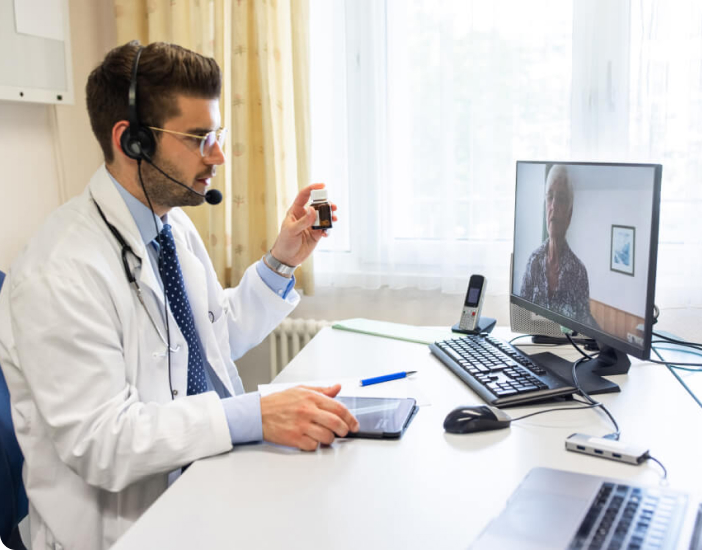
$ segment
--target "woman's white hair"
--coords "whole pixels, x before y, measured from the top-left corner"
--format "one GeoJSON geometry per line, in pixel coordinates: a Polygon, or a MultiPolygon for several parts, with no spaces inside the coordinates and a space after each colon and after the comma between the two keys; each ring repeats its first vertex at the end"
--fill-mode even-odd
{"type": "Polygon", "coordinates": [[[567,167],[564,165],[553,165],[549,171],[546,182],[546,191],[548,194],[548,190],[555,182],[563,182],[566,188],[566,191],[570,207],[573,207],[574,195],[574,191],[568,175],[567,167]]]}

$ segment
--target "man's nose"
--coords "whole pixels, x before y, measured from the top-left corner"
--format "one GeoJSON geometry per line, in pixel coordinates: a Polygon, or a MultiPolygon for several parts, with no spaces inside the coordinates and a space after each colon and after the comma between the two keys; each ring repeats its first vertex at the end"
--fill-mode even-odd
{"type": "Polygon", "coordinates": [[[225,160],[224,154],[219,142],[215,142],[210,153],[204,158],[205,163],[209,165],[220,165],[224,164],[225,160]]]}

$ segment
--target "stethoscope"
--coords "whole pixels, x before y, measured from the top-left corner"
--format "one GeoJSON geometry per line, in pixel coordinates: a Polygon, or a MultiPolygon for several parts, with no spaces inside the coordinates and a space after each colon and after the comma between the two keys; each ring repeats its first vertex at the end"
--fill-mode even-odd
{"type": "Polygon", "coordinates": [[[141,258],[136,254],[118,230],[108,221],[98,203],[92,198],[102,219],[121,247],[121,256],[126,277],[130,285],[134,287],[137,297],[159,337],[162,342],[171,353],[177,353],[180,349],[180,344],[174,348],[170,346],[170,339],[166,339],[146,305],[142,295],[142,291],[136,277],[131,269],[128,258],[129,253],[141,262],[141,258]]]}

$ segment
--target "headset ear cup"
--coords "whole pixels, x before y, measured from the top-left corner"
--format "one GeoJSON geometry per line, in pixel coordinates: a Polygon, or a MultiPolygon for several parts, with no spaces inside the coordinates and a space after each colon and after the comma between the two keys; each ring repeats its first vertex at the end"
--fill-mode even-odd
{"type": "Polygon", "coordinates": [[[149,128],[140,125],[137,129],[136,135],[132,135],[130,126],[121,134],[120,144],[125,155],[130,158],[136,160],[141,160],[152,157],[155,153],[156,145],[154,134],[149,128]]]}
{"type": "Polygon", "coordinates": [[[138,140],[140,145],[142,158],[145,157],[149,159],[154,156],[156,148],[156,142],[154,134],[150,128],[143,126],[139,126],[138,131],[138,140]]]}

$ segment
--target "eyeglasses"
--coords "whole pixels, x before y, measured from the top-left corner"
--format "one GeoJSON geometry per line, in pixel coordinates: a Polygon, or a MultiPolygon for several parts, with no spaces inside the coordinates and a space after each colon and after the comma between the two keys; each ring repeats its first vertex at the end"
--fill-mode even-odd
{"type": "Polygon", "coordinates": [[[206,157],[212,154],[215,143],[219,144],[219,148],[223,148],[227,132],[227,128],[219,128],[221,129],[211,131],[204,135],[197,135],[186,133],[155,127],[149,127],[151,130],[188,137],[192,139],[200,142],[199,149],[202,157],[206,157]]]}

